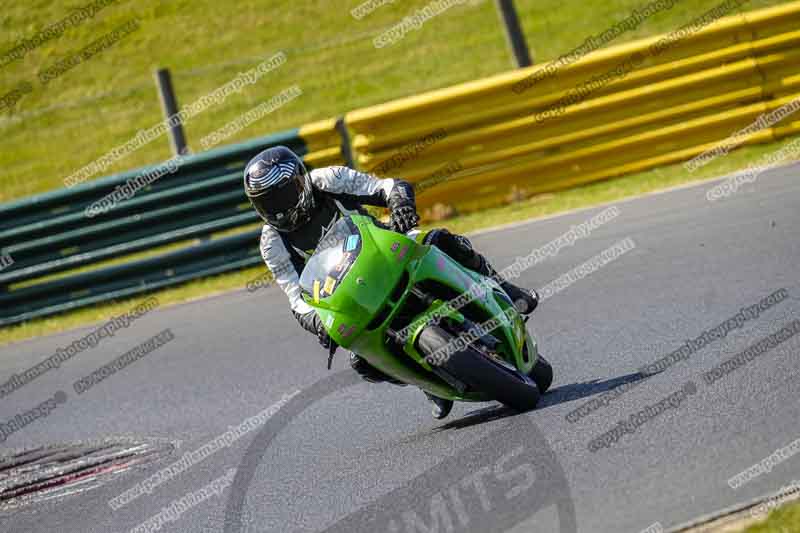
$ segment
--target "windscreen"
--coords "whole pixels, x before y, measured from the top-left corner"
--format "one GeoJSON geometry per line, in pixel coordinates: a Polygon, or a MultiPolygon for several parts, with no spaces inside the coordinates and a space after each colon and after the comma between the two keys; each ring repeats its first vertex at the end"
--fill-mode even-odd
{"type": "Polygon", "coordinates": [[[300,284],[303,291],[308,294],[317,302],[333,294],[345,276],[357,257],[361,249],[361,236],[356,226],[348,216],[335,223],[321,240],[316,248],[314,253],[305,266],[300,279],[300,284]]]}

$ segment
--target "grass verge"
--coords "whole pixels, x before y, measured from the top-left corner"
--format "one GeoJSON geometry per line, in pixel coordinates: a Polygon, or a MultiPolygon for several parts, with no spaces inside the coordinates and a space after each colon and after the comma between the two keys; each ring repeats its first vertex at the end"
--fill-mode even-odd
{"type": "MultiPolygon", "coordinates": [[[[689,175],[681,164],[673,165],[580,187],[534,197],[518,203],[462,216],[438,224],[460,234],[509,223],[541,217],[570,210],[609,202],[696,181],[700,181],[731,173],[746,167],[750,163],[792,141],[792,138],[776,143],[743,147],[689,175]]],[[[62,331],[104,320],[128,310],[139,298],[132,298],[99,305],[0,329],[0,345],[62,331]]],[[[178,304],[217,293],[243,289],[249,281],[264,274],[266,267],[256,267],[237,272],[198,280],[154,293],[163,306],[178,304]]]]}
{"type": "MultiPolygon", "coordinates": [[[[30,87],[13,107],[0,110],[0,168],[0,202],[62,187],[64,178],[163,119],[152,75],[155,68],[169,67],[180,106],[189,104],[281,50],[287,54],[287,63],[185,123],[189,147],[196,149],[201,138],[291,86],[298,85],[303,95],[225,140],[232,143],[340,115],[351,110],[499,73],[512,68],[508,46],[492,0],[472,0],[456,3],[388,47],[374,48],[372,39],[429,4],[432,0],[409,0],[385,4],[359,20],[349,14],[362,0],[296,0],[283,6],[271,0],[237,0],[234,6],[214,0],[113,0],[95,16],[36,47],[20,59],[0,67],[0,95],[28,83],[30,87]],[[138,19],[140,28],[46,84],[39,80],[39,73],[70,57],[126,21],[138,19]]],[[[601,34],[648,3],[641,0],[606,0],[589,4],[575,0],[519,0],[515,2],[531,53],[537,63],[552,60],[582,44],[587,37],[601,34]]],[[[1,0],[0,55],[93,0],[17,2],[1,0]]],[[[719,4],[721,0],[680,0],[670,9],[656,14],[606,44],[610,46],[679,28],[719,4]]],[[[166,160],[171,154],[166,136],[150,143],[114,164],[106,174],[166,160]]],[[[785,0],[749,0],[741,4],[741,12],[778,4],[785,0]]]]}
{"type": "Polygon", "coordinates": [[[751,526],[744,530],[743,533],[800,533],[800,503],[797,502],[785,505],[774,510],[770,513],[765,521],[751,526]]]}

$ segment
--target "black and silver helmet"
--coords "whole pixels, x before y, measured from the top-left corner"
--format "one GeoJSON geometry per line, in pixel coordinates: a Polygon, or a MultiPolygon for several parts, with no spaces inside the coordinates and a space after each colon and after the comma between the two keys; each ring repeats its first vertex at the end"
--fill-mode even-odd
{"type": "Polygon", "coordinates": [[[245,192],[257,212],[265,222],[279,231],[286,232],[292,231],[309,221],[314,207],[314,202],[311,178],[301,159],[289,149],[283,146],[276,146],[263,151],[250,160],[244,170],[244,184],[245,192]]]}

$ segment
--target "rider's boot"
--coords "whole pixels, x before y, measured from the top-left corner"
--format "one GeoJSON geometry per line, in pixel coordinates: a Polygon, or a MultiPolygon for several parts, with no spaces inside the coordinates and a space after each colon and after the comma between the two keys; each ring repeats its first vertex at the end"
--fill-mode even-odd
{"type": "MultiPolygon", "coordinates": [[[[366,361],[351,351],[350,358],[350,363],[352,368],[366,381],[373,383],[387,382],[396,385],[405,386],[406,384],[389,376],[366,362],[366,361]]],[[[453,406],[453,401],[440,398],[425,392],[426,396],[432,404],[432,415],[437,419],[443,419],[449,414],[453,406]]]]}
{"type": "Polygon", "coordinates": [[[470,264],[469,268],[485,276],[493,277],[510,298],[519,312],[525,315],[531,314],[536,309],[539,299],[539,295],[535,291],[522,288],[505,279],[495,271],[486,258],[476,252],[473,263],[474,267],[470,264]]]}
{"type": "Polygon", "coordinates": [[[450,412],[455,401],[440,398],[423,391],[427,398],[432,404],[432,414],[435,419],[444,419],[450,412]]]}

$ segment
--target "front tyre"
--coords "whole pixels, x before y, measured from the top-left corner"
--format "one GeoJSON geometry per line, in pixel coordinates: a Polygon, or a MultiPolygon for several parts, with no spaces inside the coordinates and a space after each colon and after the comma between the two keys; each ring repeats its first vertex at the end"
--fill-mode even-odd
{"type": "MultiPolygon", "coordinates": [[[[465,350],[452,353],[448,358],[439,365],[443,369],[475,390],[479,391],[518,411],[527,411],[535,408],[540,397],[540,392],[537,383],[520,372],[507,367],[471,347],[467,347],[465,350]]],[[[431,356],[454,340],[454,336],[440,327],[431,325],[425,328],[420,334],[418,340],[418,350],[426,357],[431,356]]]]}

